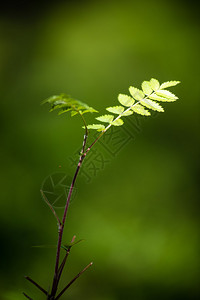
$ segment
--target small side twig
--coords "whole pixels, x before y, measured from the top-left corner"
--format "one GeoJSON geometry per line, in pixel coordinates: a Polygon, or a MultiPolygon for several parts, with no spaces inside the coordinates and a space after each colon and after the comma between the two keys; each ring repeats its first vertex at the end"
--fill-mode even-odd
{"type": "MultiPolygon", "coordinates": [[[[62,263],[61,263],[59,268],[58,271],[57,286],[58,286],[60,279],[61,276],[65,265],[67,259],[71,249],[71,248],[70,246],[68,250],[67,250],[63,260],[62,263]]],[[[76,236],[74,235],[71,241],[71,244],[73,244],[75,240],[76,236]]]]}
{"type": "Polygon", "coordinates": [[[47,291],[38,284],[28,276],[25,276],[26,279],[34,285],[46,295],[48,295],[47,291]]]}
{"type": "Polygon", "coordinates": [[[32,300],[34,300],[32,298],[27,295],[27,294],[23,292],[23,294],[27,299],[32,300]]]}
{"type": "Polygon", "coordinates": [[[53,213],[56,218],[60,227],[61,223],[61,222],[57,214],[56,213],[56,212],[53,207],[50,203],[42,190],[40,190],[42,196],[44,200],[47,204],[53,213]]]}
{"type": "Polygon", "coordinates": [[[67,285],[59,294],[55,299],[56,300],[58,300],[63,294],[74,282],[75,281],[80,277],[80,275],[84,273],[93,263],[92,261],[90,264],[86,266],[83,270],[76,275],[67,285]]]}

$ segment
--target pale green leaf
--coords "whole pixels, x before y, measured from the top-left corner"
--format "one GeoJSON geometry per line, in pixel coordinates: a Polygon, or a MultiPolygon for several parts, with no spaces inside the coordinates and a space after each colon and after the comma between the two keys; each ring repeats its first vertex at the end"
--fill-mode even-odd
{"type": "Polygon", "coordinates": [[[133,98],[127,95],[123,94],[119,94],[118,97],[118,101],[123,105],[129,107],[133,105],[135,101],[133,98]]]}
{"type": "Polygon", "coordinates": [[[159,90],[155,92],[157,93],[156,94],[161,97],[166,97],[164,98],[175,100],[179,98],[174,95],[174,94],[167,90],[159,90]]]}
{"type": "Polygon", "coordinates": [[[100,116],[96,118],[97,120],[102,122],[111,123],[113,121],[114,117],[113,115],[103,115],[101,116],[100,116]]]}
{"type": "Polygon", "coordinates": [[[115,107],[110,107],[106,108],[106,110],[112,113],[116,114],[120,114],[124,111],[124,107],[120,106],[113,106],[115,107]]]}
{"type": "Polygon", "coordinates": [[[144,99],[140,101],[141,104],[146,107],[155,111],[162,112],[164,112],[164,110],[161,105],[160,105],[156,102],[149,99],[144,99]]]}
{"type": "Polygon", "coordinates": [[[63,109],[58,112],[58,115],[60,115],[67,112],[72,110],[72,108],[67,108],[69,109],[63,109]]]}
{"type": "Polygon", "coordinates": [[[122,116],[128,116],[133,114],[133,111],[132,110],[128,110],[128,111],[123,112],[122,116]]]}
{"type": "Polygon", "coordinates": [[[164,89],[170,87],[175,86],[181,82],[179,81],[168,81],[163,83],[162,83],[160,87],[160,89],[164,89]]]}
{"type": "Polygon", "coordinates": [[[151,85],[149,81],[144,81],[142,84],[142,88],[143,92],[147,95],[149,95],[153,92],[153,88],[152,90],[151,85]]]}
{"type": "Polygon", "coordinates": [[[118,119],[114,121],[111,123],[111,124],[115,126],[120,126],[124,124],[123,120],[122,119],[118,119]]]}
{"type": "Polygon", "coordinates": [[[71,115],[72,117],[78,114],[78,112],[76,111],[71,111],[71,115]]]}
{"type": "Polygon", "coordinates": [[[149,116],[150,114],[151,113],[147,110],[143,108],[145,107],[141,106],[143,105],[137,104],[131,108],[134,112],[145,116],[149,116]]]}
{"type": "Polygon", "coordinates": [[[56,101],[60,99],[60,95],[54,95],[42,101],[41,104],[50,103],[50,104],[55,102],[56,101]]]}
{"type": "Polygon", "coordinates": [[[150,82],[151,88],[155,91],[157,91],[159,89],[160,85],[159,81],[153,78],[150,80],[150,82]]]}
{"type": "Polygon", "coordinates": [[[129,89],[129,91],[131,95],[134,99],[139,101],[143,99],[145,96],[145,94],[140,90],[132,86],[130,86],[129,89]]]}
{"type": "MultiPolygon", "coordinates": [[[[101,124],[91,124],[93,125],[88,125],[87,128],[90,129],[94,129],[98,131],[103,131],[105,128],[105,126],[101,124]]],[[[84,128],[85,129],[84,125],[82,128],[84,128]]]]}
{"type": "Polygon", "coordinates": [[[82,111],[81,112],[82,115],[89,112],[91,113],[95,112],[99,112],[91,107],[89,108],[91,109],[86,109],[82,111]]]}
{"type": "Polygon", "coordinates": [[[173,102],[177,100],[173,99],[169,99],[162,97],[159,96],[154,93],[155,94],[151,94],[149,97],[150,99],[163,102],[173,102]]]}
{"type": "Polygon", "coordinates": [[[48,103],[52,106],[51,107],[50,111],[54,111],[54,110],[58,109],[62,110],[58,113],[61,114],[67,112],[71,110],[72,111],[71,115],[73,116],[77,114],[77,113],[82,114],[86,113],[87,112],[94,113],[92,112],[97,112],[94,108],[90,107],[86,104],[78,100],[74,99],[69,96],[65,94],[61,94],[59,95],[55,95],[43,101],[42,104],[47,103],[48,103]]]}

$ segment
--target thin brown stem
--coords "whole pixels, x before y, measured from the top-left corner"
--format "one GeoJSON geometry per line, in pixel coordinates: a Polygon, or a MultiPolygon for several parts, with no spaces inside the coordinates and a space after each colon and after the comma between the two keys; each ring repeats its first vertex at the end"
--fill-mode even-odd
{"type": "Polygon", "coordinates": [[[42,196],[44,200],[50,208],[52,212],[56,218],[59,226],[60,224],[61,226],[61,222],[59,218],[56,213],[56,212],[53,207],[50,203],[42,190],[40,190],[42,196]]]}
{"type": "Polygon", "coordinates": [[[92,261],[90,264],[86,266],[83,270],[76,275],[67,285],[59,294],[55,299],[56,300],[58,300],[69,287],[78,279],[81,275],[82,274],[94,263],[92,261]]]}
{"type": "Polygon", "coordinates": [[[71,184],[67,199],[64,211],[62,222],[59,227],[59,231],[57,247],[56,260],[55,266],[54,277],[52,287],[51,296],[55,297],[57,291],[58,283],[59,272],[60,251],[61,249],[62,239],[64,228],[66,218],[73,190],[76,180],[78,174],[81,167],[83,161],[85,157],[84,153],[86,145],[88,135],[88,131],[86,123],[83,116],[81,114],[82,119],[84,123],[85,129],[85,133],[83,141],[82,149],[78,164],[71,184]]]}
{"type": "MultiPolygon", "coordinates": [[[[65,264],[71,249],[71,246],[66,252],[66,253],[62,262],[58,270],[58,271],[57,286],[58,284],[63,271],[65,264]]],[[[76,236],[74,235],[71,241],[71,244],[74,243],[76,236]]]]}
{"type": "Polygon", "coordinates": [[[25,276],[26,279],[34,285],[46,295],[48,294],[46,290],[43,288],[37,283],[28,276],[25,276]]]}

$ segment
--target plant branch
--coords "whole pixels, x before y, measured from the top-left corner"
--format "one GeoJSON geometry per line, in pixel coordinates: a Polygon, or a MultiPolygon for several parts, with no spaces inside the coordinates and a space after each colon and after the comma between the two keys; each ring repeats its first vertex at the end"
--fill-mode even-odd
{"type": "MultiPolygon", "coordinates": [[[[67,250],[63,260],[58,270],[58,271],[57,286],[58,284],[63,271],[65,264],[71,249],[71,247],[69,247],[68,250],[67,250]]],[[[71,241],[71,245],[75,240],[76,236],[74,235],[71,241]]]]}
{"type": "Polygon", "coordinates": [[[59,227],[59,233],[57,246],[56,261],[55,266],[54,277],[52,287],[51,296],[55,296],[57,290],[58,284],[58,276],[60,280],[59,271],[59,267],[60,253],[64,228],[66,218],[72,194],[76,180],[78,174],[85,156],[83,153],[84,153],[88,136],[88,131],[86,123],[84,118],[81,114],[82,119],[84,123],[85,129],[85,133],[83,141],[82,149],[78,164],[72,181],[68,195],[64,211],[62,222],[59,227]]]}
{"type": "MultiPolygon", "coordinates": [[[[59,268],[60,252],[64,227],[68,210],[71,197],[76,180],[78,174],[84,159],[85,158],[87,154],[96,143],[103,135],[112,125],[113,124],[109,124],[100,134],[94,141],[87,149],[85,152],[85,150],[88,134],[88,130],[84,117],[79,113],[84,123],[85,129],[85,133],[83,143],[82,150],[76,170],[71,184],[67,199],[66,204],[64,211],[61,227],[60,225],[59,230],[59,234],[57,247],[56,262],[55,267],[54,278],[52,288],[51,296],[55,296],[57,290],[58,284],[58,276],[60,280],[59,272],[59,268]]],[[[139,100],[138,102],[123,112],[125,112],[129,111],[132,107],[140,102],[139,100]]],[[[115,120],[119,119],[123,114],[123,113],[118,116],[115,120]]]]}
{"type": "Polygon", "coordinates": [[[48,295],[47,291],[44,289],[38,284],[28,276],[26,276],[24,277],[34,285],[46,295],[48,295]]]}
{"type": "Polygon", "coordinates": [[[82,274],[94,263],[92,261],[90,264],[86,266],[83,270],[76,275],[67,285],[59,294],[55,299],[56,300],[58,300],[63,294],[73,283],[73,282],[77,280],[81,275],[82,274]]]}
{"type": "Polygon", "coordinates": [[[42,190],[40,190],[42,196],[44,200],[50,208],[56,218],[58,222],[59,227],[61,224],[61,222],[57,214],[56,213],[56,212],[53,207],[50,203],[42,190]]]}
{"type": "Polygon", "coordinates": [[[23,292],[23,294],[27,299],[32,300],[34,300],[32,298],[27,295],[27,294],[23,292]]]}

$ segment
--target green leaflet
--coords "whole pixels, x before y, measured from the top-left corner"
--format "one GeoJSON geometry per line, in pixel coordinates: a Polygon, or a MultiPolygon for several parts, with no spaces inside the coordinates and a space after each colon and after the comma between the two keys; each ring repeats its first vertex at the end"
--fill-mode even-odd
{"type": "MultiPolygon", "coordinates": [[[[58,115],[60,115],[67,112],[73,110],[70,108],[66,109],[63,109],[58,112],[58,115]]],[[[51,110],[50,111],[51,113],[51,110]]]]}
{"type": "Polygon", "coordinates": [[[169,99],[162,97],[159,96],[154,93],[150,95],[149,98],[153,100],[164,102],[173,102],[177,100],[173,99],[169,99]]]}
{"type": "Polygon", "coordinates": [[[51,104],[57,101],[61,100],[61,96],[59,95],[56,95],[52,96],[42,101],[41,104],[50,103],[51,104]]]}
{"type": "Polygon", "coordinates": [[[142,88],[143,92],[147,95],[149,95],[153,92],[153,88],[152,90],[151,85],[149,81],[144,81],[142,84],[142,88]]]}
{"type": "Polygon", "coordinates": [[[145,107],[141,106],[143,105],[137,104],[131,108],[134,112],[145,116],[149,116],[150,114],[151,113],[147,110],[143,108],[145,107]]]}
{"type": "Polygon", "coordinates": [[[113,106],[115,107],[110,107],[106,108],[106,110],[112,113],[116,114],[120,114],[124,111],[124,107],[120,106],[113,106]]]}
{"type": "Polygon", "coordinates": [[[122,115],[122,118],[124,116],[128,116],[133,114],[133,111],[131,110],[127,110],[129,111],[125,111],[122,115]]]}
{"type": "Polygon", "coordinates": [[[127,95],[123,94],[119,94],[118,97],[118,101],[123,105],[129,107],[133,105],[135,101],[133,98],[127,95]]]}
{"type": "Polygon", "coordinates": [[[175,86],[181,82],[179,81],[168,81],[163,83],[162,83],[160,87],[160,89],[164,89],[170,87],[175,86]]]}
{"type": "Polygon", "coordinates": [[[123,120],[122,119],[118,119],[114,121],[111,123],[111,124],[115,126],[120,126],[124,124],[123,120]]]}
{"type": "MultiPolygon", "coordinates": [[[[98,131],[103,131],[105,128],[105,126],[101,124],[91,124],[93,125],[88,125],[87,128],[90,129],[94,129],[98,131]]],[[[81,128],[86,128],[84,126],[81,128]]]]}
{"type": "Polygon", "coordinates": [[[114,117],[113,115],[103,115],[101,116],[96,118],[97,120],[102,122],[111,123],[113,121],[114,117]]]}
{"type": "Polygon", "coordinates": [[[141,104],[146,107],[155,111],[162,112],[164,112],[164,110],[161,105],[160,105],[154,101],[153,101],[149,99],[144,99],[140,101],[141,104]]]}
{"type": "Polygon", "coordinates": [[[139,101],[143,99],[145,96],[145,94],[140,90],[132,86],[130,86],[129,89],[129,91],[131,95],[134,99],[139,101]]]}
{"type": "Polygon", "coordinates": [[[170,100],[175,100],[179,98],[174,95],[174,94],[167,90],[159,90],[155,92],[157,93],[156,94],[159,96],[166,98],[170,100]]]}
{"type": "Polygon", "coordinates": [[[151,88],[155,91],[157,91],[159,89],[160,85],[159,81],[153,78],[150,80],[150,82],[151,88]]]}
{"type": "Polygon", "coordinates": [[[42,104],[48,103],[52,106],[51,107],[50,111],[53,111],[57,109],[60,109],[59,114],[66,113],[64,112],[72,111],[71,114],[71,116],[73,116],[79,113],[79,114],[83,114],[88,112],[92,113],[98,111],[91,107],[90,107],[86,104],[78,100],[76,100],[65,94],[61,94],[59,95],[55,95],[43,101],[42,104]]]}
{"type": "MultiPolygon", "coordinates": [[[[77,114],[79,113],[76,111],[71,111],[71,115],[72,117],[76,115],[77,114]]],[[[65,110],[64,112],[66,112],[65,110]]]]}

